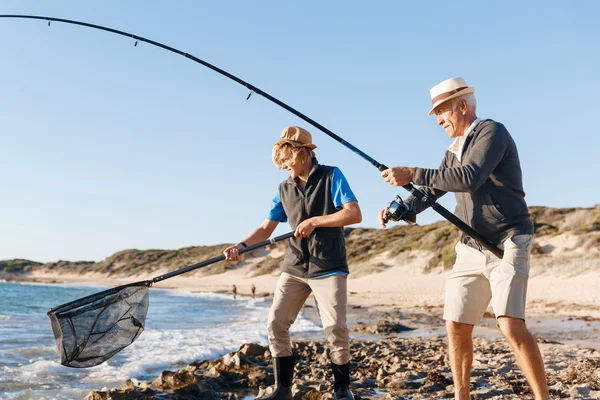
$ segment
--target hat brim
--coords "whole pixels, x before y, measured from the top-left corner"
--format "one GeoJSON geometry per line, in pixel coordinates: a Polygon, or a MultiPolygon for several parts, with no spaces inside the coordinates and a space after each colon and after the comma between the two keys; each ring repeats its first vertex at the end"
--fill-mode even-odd
{"type": "Polygon", "coordinates": [[[429,111],[429,115],[433,115],[435,111],[436,108],[443,103],[444,103],[455,98],[468,94],[473,94],[475,91],[475,87],[468,87],[456,93],[433,104],[431,110],[429,111]]]}
{"type": "Polygon", "coordinates": [[[318,147],[317,146],[311,143],[312,144],[307,144],[300,142],[287,139],[282,139],[275,143],[273,146],[280,145],[286,143],[290,144],[294,147],[305,147],[311,150],[313,150],[318,147]]]}

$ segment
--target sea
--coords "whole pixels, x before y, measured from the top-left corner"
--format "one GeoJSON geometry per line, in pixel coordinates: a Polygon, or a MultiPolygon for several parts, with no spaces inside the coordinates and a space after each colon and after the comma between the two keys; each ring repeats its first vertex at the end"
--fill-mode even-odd
{"type": "MultiPolygon", "coordinates": [[[[194,293],[165,289],[151,288],[146,328],[134,343],[101,365],[84,369],[69,368],[61,365],[49,319],[46,314],[48,309],[108,288],[104,286],[6,282],[0,281],[0,400],[52,400],[83,399],[90,391],[95,390],[118,388],[125,380],[152,381],[164,370],[174,370],[185,367],[188,363],[202,359],[210,360],[239,349],[245,343],[268,344],[266,329],[269,304],[264,298],[238,297],[234,300],[231,295],[210,293],[194,293]]],[[[317,332],[322,329],[316,323],[300,314],[291,329],[291,333],[317,332]]]]}

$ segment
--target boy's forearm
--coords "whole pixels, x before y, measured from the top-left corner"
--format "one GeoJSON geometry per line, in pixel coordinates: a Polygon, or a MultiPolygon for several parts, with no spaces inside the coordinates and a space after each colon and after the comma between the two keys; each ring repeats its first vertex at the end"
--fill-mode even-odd
{"type": "Polygon", "coordinates": [[[265,221],[262,226],[257,228],[249,235],[245,238],[242,242],[248,246],[267,240],[270,237],[278,223],[274,221],[265,221]]]}
{"type": "Polygon", "coordinates": [[[341,227],[361,222],[362,218],[360,210],[351,210],[343,209],[335,213],[323,216],[314,217],[314,223],[315,227],[341,227]]]}

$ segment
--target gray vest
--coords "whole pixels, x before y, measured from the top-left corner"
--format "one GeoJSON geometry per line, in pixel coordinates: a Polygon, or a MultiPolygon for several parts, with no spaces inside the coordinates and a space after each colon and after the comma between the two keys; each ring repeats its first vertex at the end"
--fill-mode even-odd
{"type": "MultiPolygon", "coordinates": [[[[348,272],[344,234],[343,227],[327,228],[317,228],[306,238],[289,238],[289,245],[281,267],[282,271],[298,277],[313,278],[334,272],[348,272]]],[[[332,183],[332,173],[335,167],[320,165],[313,159],[314,164],[303,192],[291,177],[279,185],[280,198],[289,222],[293,230],[303,221],[311,217],[333,214],[338,211],[335,206],[331,195],[332,183]]]]}

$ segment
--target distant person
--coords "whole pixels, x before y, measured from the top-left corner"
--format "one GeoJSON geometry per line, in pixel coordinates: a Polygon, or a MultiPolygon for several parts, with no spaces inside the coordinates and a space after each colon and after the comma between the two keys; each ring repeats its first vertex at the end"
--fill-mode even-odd
{"type": "Polygon", "coordinates": [[[349,334],[346,321],[348,267],[347,262],[343,227],[362,221],[360,208],[347,180],[338,168],[319,164],[313,151],[316,147],[309,132],[302,128],[292,126],[284,129],[279,140],[273,147],[272,160],[279,169],[285,169],[289,174],[289,178],[282,182],[272,201],[270,213],[264,222],[239,244],[223,250],[227,261],[236,261],[239,257],[238,250],[269,238],[279,223],[289,221],[294,233],[281,266],[282,272],[278,280],[268,320],[268,333],[275,377],[275,386],[268,389],[266,396],[259,399],[292,399],[291,389],[293,380],[295,361],[290,340],[289,329],[310,294],[314,294],[330,349],[331,363],[334,379],[334,399],[354,399],[350,389],[350,367],[349,334]]]}
{"type": "MultiPolygon", "coordinates": [[[[432,107],[429,113],[437,115],[437,122],[454,141],[447,150],[440,167],[436,169],[413,167],[394,167],[381,172],[385,181],[395,186],[402,186],[412,182],[421,186],[421,190],[434,200],[449,192],[455,192],[457,204],[455,212],[458,217],[505,251],[501,260],[464,233],[456,247],[456,262],[446,281],[444,317],[448,334],[450,364],[454,381],[455,399],[469,399],[473,349],[472,334],[474,325],[479,323],[490,301],[497,319],[497,324],[513,350],[519,365],[530,385],[536,399],[550,399],[543,361],[535,339],[525,325],[525,305],[530,263],[530,254],[534,229],[524,197],[521,166],[515,142],[503,124],[489,119],[477,119],[474,91],[462,78],[451,78],[431,88],[432,107]]],[[[414,215],[422,211],[428,206],[411,196],[404,202],[410,206],[414,204],[414,215]]],[[[382,210],[379,216],[381,226],[385,227],[382,210]]]]}
{"type": "Polygon", "coordinates": [[[251,287],[251,295],[254,300],[255,298],[256,292],[256,288],[254,284],[252,284],[251,287]]]}
{"type": "Polygon", "coordinates": [[[232,289],[233,298],[236,299],[237,295],[237,288],[235,284],[233,284],[232,289]]]}

